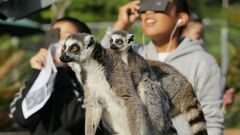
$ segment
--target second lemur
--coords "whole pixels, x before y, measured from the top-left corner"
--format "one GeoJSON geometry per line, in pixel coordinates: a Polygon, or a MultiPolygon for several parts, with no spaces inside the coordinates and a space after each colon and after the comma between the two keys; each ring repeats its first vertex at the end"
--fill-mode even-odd
{"type": "Polygon", "coordinates": [[[170,104],[169,98],[165,92],[160,85],[153,81],[151,80],[155,80],[154,74],[151,70],[147,63],[141,56],[134,52],[130,46],[133,44],[134,40],[134,35],[128,33],[124,31],[115,31],[115,32],[111,34],[110,44],[110,48],[128,65],[130,74],[135,86],[137,90],[137,92],[140,98],[144,104],[146,106],[150,121],[152,127],[155,127],[152,129],[155,134],[168,135],[175,135],[177,134],[176,130],[172,124],[172,122],[169,114],[170,110],[169,104],[170,104]]]}
{"type": "MultiPolygon", "coordinates": [[[[118,30],[111,33],[110,38],[110,48],[120,55],[123,60],[129,67],[135,87],[137,87],[139,82],[144,74],[149,74],[149,78],[161,84],[161,89],[158,90],[163,90],[166,92],[170,99],[171,116],[174,117],[182,113],[186,114],[187,119],[190,126],[194,135],[207,135],[206,122],[202,110],[191,85],[186,78],[173,67],[167,64],[161,62],[146,60],[141,56],[135,52],[132,47],[134,40],[134,36],[127,32],[122,30],[118,30]]],[[[147,110],[150,111],[152,110],[147,110]]]]}

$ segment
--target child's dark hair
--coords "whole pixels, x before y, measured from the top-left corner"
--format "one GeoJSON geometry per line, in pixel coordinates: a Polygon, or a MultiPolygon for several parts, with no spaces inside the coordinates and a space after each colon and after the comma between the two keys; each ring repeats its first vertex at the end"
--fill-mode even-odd
{"type": "Polygon", "coordinates": [[[59,19],[54,22],[53,25],[60,22],[69,22],[73,24],[77,29],[78,32],[82,32],[86,33],[91,34],[91,31],[87,25],[83,22],[77,19],[70,17],[65,17],[60,19],[59,19]]]}
{"type": "MultiPolygon", "coordinates": [[[[173,0],[173,1],[176,5],[177,10],[176,8],[177,15],[178,14],[182,12],[184,12],[188,14],[189,16],[190,14],[189,7],[187,1],[185,0],[173,0]]],[[[180,38],[183,31],[183,29],[187,26],[184,26],[180,28],[178,34],[178,38],[180,38]]]]}
{"type": "Polygon", "coordinates": [[[188,14],[189,15],[190,14],[189,9],[189,8],[188,4],[186,0],[173,0],[173,1],[176,5],[177,9],[177,13],[184,12],[188,14]]]}
{"type": "Polygon", "coordinates": [[[198,23],[203,24],[203,22],[201,18],[190,18],[189,22],[190,21],[198,23]]]}

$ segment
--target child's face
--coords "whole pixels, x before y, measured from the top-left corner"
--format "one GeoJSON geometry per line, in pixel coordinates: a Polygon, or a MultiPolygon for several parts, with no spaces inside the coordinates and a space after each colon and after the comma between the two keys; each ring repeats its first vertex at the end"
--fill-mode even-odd
{"type": "Polygon", "coordinates": [[[60,39],[61,41],[64,40],[70,35],[78,32],[76,28],[72,23],[68,22],[59,22],[55,24],[54,24],[53,28],[59,28],[60,30],[60,39]]]}
{"type": "Polygon", "coordinates": [[[161,12],[147,11],[143,13],[141,13],[141,22],[143,31],[145,34],[146,35],[152,39],[158,38],[156,39],[163,38],[169,38],[170,35],[178,19],[178,18],[176,14],[176,7],[174,3],[170,1],[168,7],[165,12],[161,12]]]}
{"type": "MultiPolygon", "coordinates": [[[[55,24],[54,24],[53,28],[59,28],[60,30],[60,42],[62,42],[70,35],[78,32],[76,28],[72,23],[68,22],[59,22],[55,24]]],[[[59,53],[55,53],[54,56],[54,60],[58,67],[59,66],[65,66],[65,63],[62,63],[60,59],[59,60],[60,55],[59,53]]],[[[57,48],[61,50],[62,47],[63,46],[60,46],[61,48],[57,48]]]]}

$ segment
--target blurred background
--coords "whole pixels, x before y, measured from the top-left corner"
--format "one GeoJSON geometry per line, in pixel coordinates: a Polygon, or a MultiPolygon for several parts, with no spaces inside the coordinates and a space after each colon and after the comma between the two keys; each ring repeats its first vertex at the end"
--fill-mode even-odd
{"type": "MultiPolygon", "coordinates": [[[[77,18],[87,23],[96,37],[100,41],[109,25],[110,27],[117,18],[118,8],[122,5],[130,1],[131,0],[47,0],[21,0],[0,0],[0,83],[0,132],[11,131],[18,131],[20,130],[14,122],[8,117],[9,109],[9,105],[14,95],[19,89],[24,79],[29,75],[30,69],[29,61],[30,57],[38,51],[38,49],[44,46],[45,31],[49,29],[51,22],[64,16],[69,16],[77,18]],[[15,8],[17,10],[11,10],[15,8]]],[[[240,128],[240,73],[240,0],[188,0],[191,8],[201,19],[202,17],[205,27],[205,35],[206,45],[204,46],[206,50],[215,56],[221,67],[223,74],[226,76],[227,86],[235,88],[236,94],[234,104],[227,108],[225,113],[226,121],[225,120],[226,129],[233,128],[240,128]]],[[[141,28],[139,23],[137,23],[129,30],[136,35],[136,43],[143,43],[143,36],[141,32],[141,28]]]]}

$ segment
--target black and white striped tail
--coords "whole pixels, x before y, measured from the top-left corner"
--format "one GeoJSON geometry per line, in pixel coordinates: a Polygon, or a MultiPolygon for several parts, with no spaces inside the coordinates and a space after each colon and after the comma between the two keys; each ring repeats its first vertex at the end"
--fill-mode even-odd
{"type": "Polygon", "coordinates": [[[204,117],[204,115],[198,104],[194,105],[196,106],[192,106],[188,107],[187,112],[187,118],[193,133],[193,135],[208,135],[206,125],[206,121],[204,117]]]}

